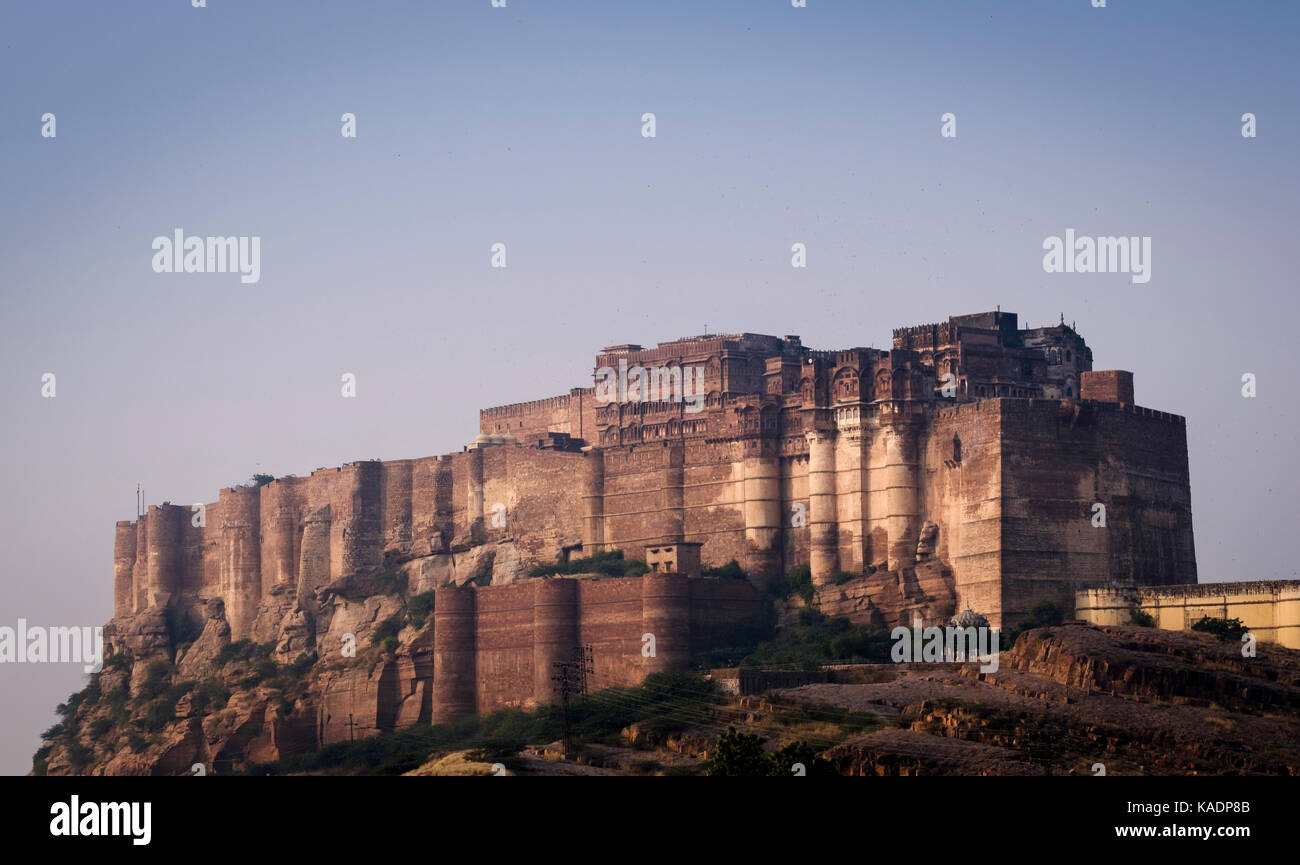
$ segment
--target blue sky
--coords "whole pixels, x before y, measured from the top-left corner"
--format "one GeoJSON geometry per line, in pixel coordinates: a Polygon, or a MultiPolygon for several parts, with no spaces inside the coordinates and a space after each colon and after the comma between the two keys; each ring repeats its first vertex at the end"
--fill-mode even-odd
{"type": "MultiPolygon", "coordinates": [[[[457,450],[477,432],[477,407],[557,394],[589,379],[596,348],[711,331],[798,333],[813,347],[888,346],[892,328],[1000,306],[1031,326],[1075,320],[1099,367],[1134,370],[1138,403],[1187,416],[1198,562],[1202,580],[1297,577],[1291,551],[1297,405],[1288,377],[1296,309],[1298,6],[1294,3],[1047,0],[1043,2],[731,2],[424,2],[156,2],[6,4],[0,12],[0,369],[10,386],[0,425],[1,537],[0,623],[102,624],[110,616],[113,521],[132,518],[137,481],[152,501],[201,502],[257,471],[298,474],[356,459],[414,457],[457,450]],[[154,274],[151,241],[180,227],[191,233],[262,237],[261,282],[244,286],[234,274],[154,274]],[[1042,239],[1065,233],[1152,237],[1152,281],[1134,286],[1124,274],[1045,274],[1042,239]],[[357,375],[358,399],[339,398],[341,373],[357,375]],[[791,243],[807,243],[808,268],[789,267],[791,243]],[[509,267],[491,269],[489,248],[505,242],[509,267]],[[42,373],[57,374],[57,398],[40,398],[42,373]],[[1242,373],[1258,375],[1258,397],[1240,397],[1242,373]],[[957,138],[939,137],[942,113],[957,115],[957,138]],[[640,136],[642,113],[656,113],[657,138],[640,136]],[[357,115],[357,138],[340,136],[342,113],[357,115]],[[1258,137],[1241,137],[1242,113],[1257,115],[1258,137]],[[57,115],[57,138],[40,137],[45,112],[57,115]]],[[[0,692],[9,708],[0,771],[24,772],[58,701],[81,685],[79,668],[0,664],[0,692]]]]}

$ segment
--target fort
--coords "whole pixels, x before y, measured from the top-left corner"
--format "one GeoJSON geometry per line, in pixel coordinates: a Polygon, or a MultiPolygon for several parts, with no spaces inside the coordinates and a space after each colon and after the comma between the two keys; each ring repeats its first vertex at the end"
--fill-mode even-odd
{"type": "MultiPolygon", "coordinates": [[[[411,594],[437,591],[432,644],[393,665],[374,705],[376,726],[550,700],[551,663],[578,643],[597,645],[595,665],[604,684],[634,684],[655,669],[682,669],[725,630],[755,617],[768,583],[806,564],[822,610],[876,625],[944,624],[958,609],[976,609],[995,627],[1011,627],[1039,600],[1073,610],[1077,593],[1090,590],[1135,591],[1197,583],[1184,418],[1136,405],[1132,372],[1093,369],[1092,351],[1070,324],[1020,329],[1016,314],[998,310],[894,330],[891,348],[812,349],[794,335],[708,334],[656,345],[611,345],[597,353],[593,368],[702,368],[702,411],[680,400],[652,400],[621,391],[612,402],[592,384],[541,400],[482,409],[477,438],[458,453],[417,459],[365,461],[222,491],[196,527],[188,508],[164,504],[116,527],[114,615],[118,618],[218,598],[232,638],[281,642],[282,652],[311,645],[325,657],[355,614],[348,582],[385,568],[404,570],[411,594]],[[644,578],[529,580],[530,569],[616,549],[633,558],[678,546],[681,557],[657,558],[644,578]],[[746,579],[709,579],[700,570],[734,560],[746,579]],[[657,656],[641,655],[642,634],[656,634],[657,656]],[[1096,503],[1106,508],[1103,526],[1093,520],[1096,503]]],[[[110,648],[124,630],[108,629],[110,648]]]]}

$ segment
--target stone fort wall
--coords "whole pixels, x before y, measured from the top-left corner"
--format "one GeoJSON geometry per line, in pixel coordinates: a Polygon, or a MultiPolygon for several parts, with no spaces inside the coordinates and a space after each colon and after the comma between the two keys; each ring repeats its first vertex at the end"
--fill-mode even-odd
{"type": "Polygon", "coordinates": [[[1258,581],[1121,589],[1101,588],[1079,591],[1076,596],[1076,618],[1098,625],[1130,625],[1132,612],[1139,609],[1151,615],[1160,629],[1186,630],[1202,617],[1240,619],[1258,640],[1275,643],[1287,648],[1300,649],[1300,580],[1258,581]]]}
{"type": "MultiPolygon", "coordinates": [[[[756,586],[807,563],[819,588],[842,584],[838,575],[893,574],[903,596],[923,562],[931,580],[950,581],[957,607],[972,607],[1000,627],[1012,625],[1039,599],[1069,605],[1078,590],[1111,584],[1143,586],[1196,582],[1185,427],[1182,417],[1135,406],[1130,372],[1091,370],[1091,353],[1071,326],[1019,331],[1014,314],[998,311],[896,332],[894,350],[813,351],[794,336],[716,335],[679,340],[648,349],[633,345],[608,347],[596,356],[597,367],[634,364],[699,367],[706,398],[697,413],[671,401],[596,402],[593,388],[574,388],[566,395],[482,410],[479,442],[459,454],[410,460],[361,462],[221,492],[197,526],[189,507],[163,504],[116,528],[115,615],[163,604],[179,593],[223,598],[235,639],[252,633],[263,600],[278,599],[268,621],[294,607],[313,614],[318,591],[337,580],[380,567],[386,556],[403,562],[490,547],[510,550],[510,568],[493,568],[493,583],[507,583],[533,566],[615,548],[637,558],[645,545],[697,541],[705,565],[738,561],[756,586]],[[945,393],[941,372],[957,376],[955,393],[945,393]],[[1093,525],[1097,505],[1105,506],[1105,525],[1093,525]]],[[[423,589],[448,582],[445,563],[432,562],[417,582],[423,589]]]]}
{"type": "Polygon", "coordinates": [[[421,723],[448,723],[468,715],[510,707],[529,709],[558,702],[555,664],[574,661],[578,647],[590,648],[592,663],[588,691],[637,685],[652,673],[687,669],[691,655],[718,643],[740,624],[754,621],[761,602],[757,592],[742,580],[687,578],[681,574],[649,574],[639,578],[599,579],[584,577],[542,579],[503,586],[446,586],[436,589],[434,625],[393,656],[384,656],[371,671],[343,671],[323,681],[317,711],[311,725],[280,731],[290,746],[303,749],[421,723]],[[644,650],[646,634],[654,635],[654,654],[644,650]]]}
{"type": "Polygon", "coordinates": [[[218,501],[204,505],[201,526],[192,507],[169,504],[151,507],[136,521],[116,524],[114,615],[126,615],[162,604],[178,593],[222,598],[236,639],[249,633],[260,602],[278,586],[291,586],[299,606],[311,610],[317,590],[342,577],[380,567],[387,552],[405,560],[465,544],[514,539],[525,567],[557,560],[563,548],[581,543],[581,498],[573,478],[581,477],[584,455],[514,447],[475,449],[447,456],[408,460],[359,462],[314,472],[309,476],[280,478],[260,487],[238,487],[221,490],[218,501]]]}

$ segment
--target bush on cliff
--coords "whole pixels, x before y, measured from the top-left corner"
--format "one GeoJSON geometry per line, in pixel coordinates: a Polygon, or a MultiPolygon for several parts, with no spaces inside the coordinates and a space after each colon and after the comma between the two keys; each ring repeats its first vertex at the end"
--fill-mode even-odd
{"type": "Polygon", "coordinates": [[[412,625],[417,628],[422,628],[426,622],[435,610],[435,591],[430,590],[413,596],[406,601],[406,611],[412,625]]]}
{"type": "Polygon", "coordinates": [[[38,776],[42,776],[46,775],[48,763],[48,757],[52,750],[52,745],[44,745],[36,751],[33,757],[33,775],[38,776]]]}
{"type": "Polygon", "coordinates": [[[701,575],[709,577],[746,579],[747,576],[745,572],[739,565],[736,559],[733,559],[724,565],[720,566],[709,566],[702,568],[701,575]]]}
{"type": "Polygon", "coordinates": [[[1210,634],[1224,641],[1239,642],[1248,629],[1239,618],[1219,618],[1204,616],[1191,626],[1191,630],[1210,634]]]}
{"type": "Polygon", "coordinates": [[[151,732],[158,732],[175,718],[175,702],[162,697],[150,703],[144,714],[142,727],[151,732]]]}
{"type": "Polygon", "coordinates": [[[210,678],[197,687],[192,698],[192,704],[196,713],[202,714],[213,711],[219,711],[225,708],[231,696],[231,691],[220,679],[210,678]]]}
{"type": "Polygon", "coordinates": [[[818,756],[813,746],[801,741],[790,742],[776,751],[765,753],[762,747],[764,739],[754,734],[739,733],[730,727],[718,737],[713,758],[708,762],[707,775],[725,777],[766,777],[794,775],[798,767],[802,767],[802,774],[813,776],[833,776],[837,774],[830,762],[818,756]]]}
{"type": "MultiPolygon", "coordinates": [[[[279,775],[289,773],[380,774],[408,771],[428,759],[433,753],[477,749],[500,756],[515,754],[525,746],[548,744],[562,735],[562,708],[548,705],[531,712],[515,709],[502,709],[485,716],[469,716],[445,725],[417,724],[402,730],[351,741],[334,742],[314,752],[290,756],[276,763],[248,765],[245,775],[279,775]]],[[[570,731],[575,742],[621,743],[620,731],[631,724],[656,737],[708,719],[709,705],[717,700],[713,684],[699,676],[684,674],[651,674],[640,687],[602,690],[570,702],[570,731]]],[[[507,758],[492,761],[511,764],[507,758]]]]}
{"type": "Polygon", "coordinates": [[[295,678],[300,678],[315,664],[318,659],[317,653],[313,651],[309,654],[304,652],[299,654],[292,663],[286,666],[285,671],[295,678]]]}
{"type": "Polygon", "coordinates": [[[223,646],[218,652],[213,662],[220,668],[234,661],[247,661],[268,658],[274,651],[276,644],[273,640],[263,644],[256,644],[246,637],[223,646]]]}
{"type": "MultiPolygon", "coordinates": [[[[405,625],[403,616],[398,613],[383,620],[375,627],[370,636],[371,645],[386,643],[390,639],[394,640],[394,648],[396,648],[396,639],[397,635],[405,625]]],[[[393,651],[386,648],[386,651],[393,651]]]]}
{"type": "Polygon", "coordinates": [[[73,768],[79,770],[85,768],[94,759],[94,753],[93,749],[80,743],[74,741],[67,746],[66,752],[66,756],[69,763],[73,768]]]}
{"type": "Polygon", "coordinates": [[[786,577],[773,579],[769,582],[767,587],[770,594],[777,599],[784,599],[793,594],[797,594],[807,603],[812,603],[814,596],[814,588],[811,577],[811,570],[808,564],[794,566],[786,577]]]}
{"type": "Polygon", "coordinates": [[[202,628],[183,610],[175,608],[168,611],[166,615],[166,629],[171,646],[175,647],[194,642],[202,634],[202,628]]]}
{"type": "MultiPolygon", "coordinates": [[[[873,625],[855,626],[847,618],[827,616],[812,608],[802,608],[799,613],[798,623],[785,626],[771,638],[758,643],[749,653],[732,662],[732,666],[778,669],[815,670],[828,663],[858,662],[881,663],[890,661],[891,640],[888,629],[873,625]]],[[[718,660],[711,652],[705,659],[718,660]]]]}
{"type": "Polygon", "coordinates": [[[1001,648],[1005,650],[1013,646],[1020,635],[1026,631],[1036,628],[1058,626],[1064,621],[1064,613],[1056,604],[1050,601],[1044,600],[1035,605],[1023,619],[1010,631],[1001,633],[1001,648]]]}
{"type": "Polygon", "coordinates": [[[532,578],[539,578],[552,576],[593,573],[611,577],[637,577],[649,572],[644,561],[625,559],[622,550],[612,550],[593,553],[591,556],[573,560],[569,562],[535,566],[527,575],[532,578]]]}
{"type": "Polygon", "coordinates": [[[1131,612],[1130,619],[1130,624],[1145,627],[1154,627],[1155,623],[1154,617],[1150,614],[1138,608],[1134,608],[1131,612]]]}
{"type": "Polygon", "coordinates": [[[148,700],[161,696],[168,687],[168,679],[174,670],[174,665],[168,661],[159,660],[150,663],[146,670],[146,679],[142,682],[139,692],[139,699],[148,700]]]}
{"type": "Polygon", "coordinates": [[[100,698],[101,694],[98,676],[92,676],[86,686],[81,690],[70,695],[66,702],[56,705],[56,713],[66,720],[76,714],[78,708],[83,705],[89,706],[95,704],[100,698]]]}

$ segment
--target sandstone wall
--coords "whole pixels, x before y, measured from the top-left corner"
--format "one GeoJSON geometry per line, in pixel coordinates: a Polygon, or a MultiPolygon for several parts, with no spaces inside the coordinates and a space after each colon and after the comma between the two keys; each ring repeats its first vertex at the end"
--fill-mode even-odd
{"type": "Polygon", "coordinates": [[[1069,610],[1078,590],[1114,582],[1148,586],[1196,582],[1185,430],[1182,417],[1136,407],[1113,404],[1010,399],[1000,401],[1002,464],[1002,621],[1013,623],[1038,600],[1049,599],[1069,610]],[[1105,505],[1106,526],[1093,526],[1094,504],[1105,505]]]}
{"type": "Polygon", "coordinates": [[[1185,630],[1202,617],[1240,619],[1258,639],[1293,649],[1300,649],[1300,581],[1259,581],[1121,589],[1091,589],[1078,592],[1075,597],[1075,617],[1097,625],[1129,625],[1133,610],[1139,609],[1153,616],[1157,627],[1169,630],[1185,630]]]}
{"type": "Polygon", "coordinates": [[[740,623],[754,621],[761,603],[757,592],[743,580],[689,579],[680,574],[649,574],[639,578],[606,579],[562,578],[529,581],[507,586],[438,588],[434,630],[432,720],[443,724],[469,713],[485,713],[506,707],[529,708],[558,701],[555,663],[572,661],[579,646],[591,647],[592,670],[588,680],[589,691],[639,684],[649,673],[687,670],[693,655],[716,644],[740,623]],[[655,656],[642,655],[643,635],[655,635],[655,656]]]}
{"type": "Polygon", "coordinates": [[[924,519],[937,525],[936,555],[952,568],[957,594],[957,608],[978,610],[996,624],[1002,612],[1002,525],[1004,504],[1002,494],[1001,414],[996,400],[955,405],[938,411],[924,441],[923,477],[922,490],[924,519]]]}
{"type": "Polygon", "coordinates": [[[456,537],[475,542],[510,540],[519,560],[501,564],[518,571],[557,560],[564,548],[581,545],[587,455],[499,446],[429,459],[361,462],[314,472],[308,477],[283,477],[260,487],[237,487],[221,491],[217,502],[204,505],[201,517],[190,506],[154,505],[136,521],[116,525],[114,549],[114,615],[122,616],[165,604],[178,593],[223,598],[235,640],[249,635],[260,603],[280,587],[303,608],[314,613],[315,592],[339,578],[379,568],[388,552],[402,560],[441,553],[456,537]]]}

